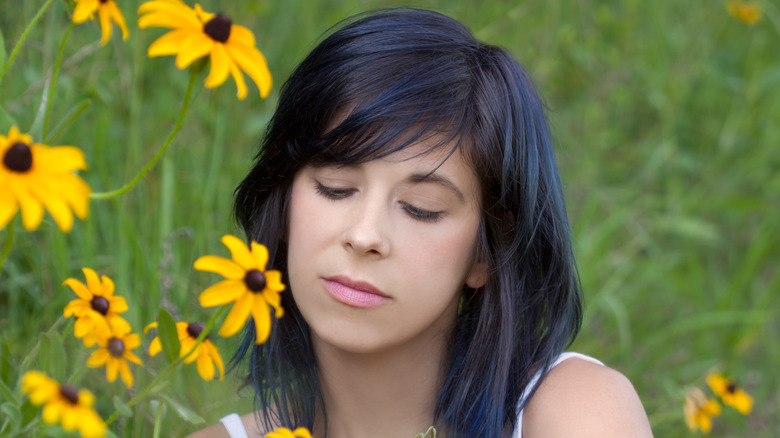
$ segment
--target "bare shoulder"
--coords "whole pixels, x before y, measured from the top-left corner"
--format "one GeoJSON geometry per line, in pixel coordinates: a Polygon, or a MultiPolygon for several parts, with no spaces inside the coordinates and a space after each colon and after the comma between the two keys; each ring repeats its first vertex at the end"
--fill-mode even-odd
{"type": "Polygon", "coordinates": [[[550,438],[561,437],[590,438],[633,437],[640,438],[653,437],[646,414],[637,393],[628,379],[616,370],[577,358],[570,358],[552,369],[526,407],[523,414],[523,438],[550,438]]]}
{"type": "MultiPolygon", "coordinates": [[[[189,435],[185,438],[231,438],[222,422],[217,424],[213,425],[189,435]]],[[[253,437],[257,437],[264,436],[264,432],[260,430],[255,420],[254,412],[241,416],[242,423],[247,432],[248,436],[253,437]]]]}

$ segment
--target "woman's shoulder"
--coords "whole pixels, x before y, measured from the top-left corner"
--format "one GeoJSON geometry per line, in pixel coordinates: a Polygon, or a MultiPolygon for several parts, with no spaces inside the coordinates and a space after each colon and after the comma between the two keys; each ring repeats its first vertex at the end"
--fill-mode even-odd
{"type": "MultiPolygon", "coordinates": [[[[225,427],[221,422],[189,435],[185,438],[232,438],[225,427]]],[[[255,418],[255,413],[250,413],[239,417],[248,436],[253,437],[263,436],[266,432],[260,430],[255,418]]]]}
{"type": "Polygon", "coordinates": [[[582,358],[573,357],[552,368],[526,406],[523,413],[522,436],[526,438],[549,437],[598,437],[602,438],[619,437],[653,437],[645,411],[635,390],[629,380],[618,371],[582,358]]]}

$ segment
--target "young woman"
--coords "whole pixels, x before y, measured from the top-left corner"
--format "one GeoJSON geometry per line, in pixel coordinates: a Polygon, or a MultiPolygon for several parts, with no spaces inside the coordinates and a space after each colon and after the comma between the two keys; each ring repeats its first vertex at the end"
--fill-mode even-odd
{"type": "Polygon", "coordinates": [[[281,270],[289,288],[283,294],[284,316],[275,322],[268,342],[255,347],[252,325],[236,358],[249,357],[249,381],[255,390],[256,411],[241,418],[234,415],[192,437],[259,437],[279,426],[309,428],[315,438],[410,438],[434,425],[440,437],[647,437],[652,435],[643,408],[630,383],[619,373],[586,356],[563,352],[577,334],[581,320],[579,281],[572,252],[568,220],[543,107],[527,75],[505,50],[478,42],[461,23],[436,13],[418,10],[388,10],[360,15],[320,43],[286,82],[254,167],[236,191],[235,212],[249,239],[267,244],[272,268],[281,270]]]}

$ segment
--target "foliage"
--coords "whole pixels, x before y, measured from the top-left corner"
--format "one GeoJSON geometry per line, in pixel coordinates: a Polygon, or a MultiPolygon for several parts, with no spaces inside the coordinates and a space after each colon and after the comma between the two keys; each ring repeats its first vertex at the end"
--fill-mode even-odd
{"type": "MultiPolygon", "coordinates": [[[[780,103],[773,95],[780,82],[780,11],[768,1],[756,2],[764,8],[763,19],[750,26],[727,13],[727,2],[673,2],[565,0],[483,1],[426,0],[414,4],[437,9],[464,22],[485,42],[507,47],[526,66],[547,99],[575,238],[575,249],[585,293],[586,323],[572,349],[593,355],[627,375],[640,393],[656,436],[689,437],[682,411],[687,387],[717,367],[736,377],[756,401],[748,418],[729,410],[713,421],[712,436],[742,435],[769,438],[780,429],[777,398],[780,331],[780,209],[780,153],[780,103]]],[[[231,89],[194,87],[189,112],[169,150],[133,190],[111,200],[90,202],[89,216],[64,235],[48,214],[36,232],[14,227],[13,246],[0,272],[0,426],[10,421],[29,422],[40,410],[21,398],[16,383],[25,370],[41,367],[56,379],[74,379],[95,393],[97,412],[121,414],[111,428],[120,437],[146,437],[161,429],[168,436],[182,436],[228,413],[252,410],[251,394],[235,393],[240,383],[234,374],[206,383],[191,366],[163,381],[168,395],[127,408],[130,394],[121,382],[105,383],[103,369],[89,369],[73,375],[90,354],[71,334],[61,311],[74,295],[61,283],[87,265],[112,278],[130,308],[123,316],[136,328],[157,320],[160,307],[168,310],[172,321],[206,321],[213,312],[197,307],[197,295],[213,283],[213,275],[193,270],[193,261],[203,254],[220,254],[220,236],[236,232],[230,213],[232,191],[247,170],[285,77],[326,29],[356,11],[402,4],[398,1],[352,0],[315,2],[241,0],[222,2],[203,0],[204,10],[221,8],[255,33],[276,82],[266,101],[253,92],[239,102],[231,89]]],[[[127,183],[154,154],[173,127],[187,88],[187,77],[166,58],[146,58],[146,47],[165,32],[157,29],[138,30],[136,11],[121,4],[131,32],[126,43],[116,36],[101,48],[99,25],[88,21],[69,30],[71,2],[55,1],[34,27],[0,85],[0,133],[14,125],[49,144],[74,144],[83,150],[90,168],[80,174],[94,191],[110,190],[127,183]],[[64,33],[70,32],[54,94],[48,94],[64,33]]],[[[0,66],[11,56],[15,43],[45,1],[0,2],[0,66]]],[[[145,368],[134,367],[135,387],[146,388],[166,365],[165,354],[154,358],[141,354],[145,368]]],[[[222,352],[234,350],[237,340],[214,339],[222,352]]],[[[0,230],[0,249],[12,239],[7,228],[0,230]]],[[[175,345],[175,327],[167,329],[175,345]]]]}

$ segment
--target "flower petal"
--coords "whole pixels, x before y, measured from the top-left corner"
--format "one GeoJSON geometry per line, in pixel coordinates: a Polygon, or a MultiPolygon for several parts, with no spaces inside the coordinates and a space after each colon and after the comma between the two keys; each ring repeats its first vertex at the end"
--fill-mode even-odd
{"type": "Polygon", "coordinates": [[[178,29],[177,30],[173,30],[161,36],[151,44],[147,50],[147,55],[151,57],[173,55],[177,54],[184,42],[191,34],[191,32],[178,29]]]}
{"type": "Polygon", "coordinates": [[[244,242],[236,236],[230,235],[224,235],[220,241],[230,250],[233,260],[246,271],[253,269],[259,269],[259,267],[255,265],[254,261],[248,248],[244,242]]]}
{"type": "Polygon", "coordinates": [[[112,34],[112,25],[109,12],[106,7],[100,7],[98,10],[99,21],[101,29],[102,37],[100,43],[101,46],[104,45],[109,41],[112,34]]]}
{"type": "Polygon", "coordinates": [[[198,372],[204,380],[209,381],[214,378],[214,365],[211,358],[207,355],[203,355],[199,354],[197,358],[197,366],[198,372]]]}
{"type": "Polygon", "coordinates": [[[225,337],[230,337],[237,333],[244,325],[250,314],[254,298],[254,294],[248,293],[242,296],[234,305],[223,323],[219,333],[220,336],[225,337]]]}
{"type": "Polygon", "coordinates": [[[90,268],[85,267],[81,269],[85,276],[88,288],[93,294],[98,295],[102,295],[102,286],[98,276],[96,272],[90,268]]]}
{"type": "Polygon", "coordinates": [[[106,364],[107,380],[111,382],[115,381],[119,370],[120,363],[122,363],[125,361],[111,357],[107,360],[106,364]]]}
{"type": "Polygon", "coordinates": [[[129,351],[125,351],[123,354],[123,358],[127,361],[129,361],[139,365],[143,365],[141,360],[138,356],[133,353],[129,351]]]}
{"type": "MultiPolygon", "coordinates": [[[[14,216],[18,210],[18,204],[15,198],[11,195],[10,191],[3,189],[0,193],[0,229],[4,228],[11,220],[14,216]]],[[[3,186],[2,182],[0,182],[0,186],[3,186]]]]}
{"type": "Polygon", "coordinates": [[[256,43],[255,37],[251,31],[247,28],[243,26],[239,25],[232,25],[229,38],[227,42],[228,45],[236,44],[236,43],[254,47],[256,43]]]}
{"type": "Polygon", "coordinates": [[[76,25],[82,23],[93,16],[94,12],[98,10],[99,4],[99,0],[82,0],[77,3],[75,9],[73,13],[72,20],[76,25]]]}
{"type": "Polygon", "coordinates": [[[115,2],[111,2],[108,6],[109,12],[112,19],[120,28],[122,32],[123,36],[123,40],[127,40],[129,36],[129,31],[126,24],[124,17],[121,11],[118,7],[115,2]]]}
{"type": "Polygon", "coordinates": [[[209,74],[205,81],[205,86],[208,88],[213,88],[223,84],[229,75],[229,63],[230,61],[223,45],[221,44],[214,44],[210,54],[210,62],[211,66],[209,74]]]}
{"type": "Polygon", "coordinates": [[[235,280],[224,280],[208,288],[199,295],[199,302],[202,307],[212,307],[229,303],[238,300],[244,293],[250,293],[243,281],[235,280]]]}
{"type": "Polygon", "coordinates": [[[153,357],[154,356],[159,353],[162,349],[161,342],[159,338],[160,337],[155,337],[150,344],[149,349],[149,355],[153,357]]]}
{"type": "Polygon", "coordinates": [[[62,284],[69,286],[78,297],[83,300],[87,301],[91,301],[94,296],[89,290],[86,285],[77,280],[73,278],[67,278],[62,284]]]}
{"type": "Polygon", "coordinates": [[[215,363],[220,373],[220,380],[222,380],[224,376],[224,365],[220,354],[216,346],[210,341],[204,341],[203,344],[206,348],[209,354],[215,363]]]}
{"type": "Polygon", "coordinates": [[[119,371],[122,380],[128,388],[132,387],[133,383],[133,376],[126,361],[117,359],[119,363],[118,368],[119,366],[119,371]]]}
{"type": "Polygon", "coordinates": [[[179,69],[183,69],[189,66],[192,62],[209,54],[214,43],[214,41],[203,33],[193,33],[187,38],[179,49],[179,51],[175,61],[176,65],[179,69]]]}
{"type": "Polygon", "coordinates": [[[110,354],[107,348],[101,348],[94,351],[87,361],[87,367],[96,367],[103,366],[107,362],[110,357],[110,354]]]}
{"type": "Polygon", "coordinates": [[[251,312],[255,323],[256,336],[256,344],[262,344],[267,340],[271,329],[271,323],[270,312],[268,308],[268,304],[261,298],[257,297],[254,301],[251,312]]]}
{"type": "Polygon", "coordinates": [[[109,305],[110,310],[115,313],[122,313],[128,310],[128,306],[125,298],[117,295],[108,297],[109,305]]]}
{"type": "Polygon", "coordinates": [[[243,70],[250,76],[257,86],[260,92],[261,98],[266,98],[268,95],[272,86],[272,78],[265,58],[259,50],[251,46],[245,46],[238,43],[233,45],[227,45],[228,52],[230,56],[238,65],[243,70]]]}
{"type": "Polygon", "coordinates": [[[194,266],[195,269],[201,271],[213,272],[219,274],[228,279],[242,280],[246,274],[246,271],[239,265],[233,261],[222,257],[207,255],[199,258],[195,261],[194,266]]]}

